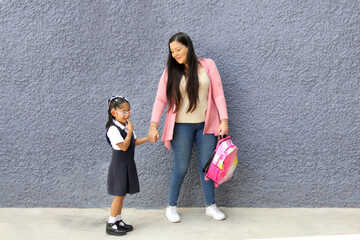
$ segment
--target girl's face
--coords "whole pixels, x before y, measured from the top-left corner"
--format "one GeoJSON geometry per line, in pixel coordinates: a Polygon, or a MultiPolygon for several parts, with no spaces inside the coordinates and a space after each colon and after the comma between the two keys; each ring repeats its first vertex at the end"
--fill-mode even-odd
{"type": "Polygon", "coordinates": [[[174,41],[169,44],[169,47],[172,54],[172,57],[180,64],[185,64],[187,67],[187,59],[188,47],[187,47],[181,43],[177,41],[174,41]]]}
{"type": "Polygon", "coordinates": [[[124,125],[125,125],[130,117],[131,114],[130,105],[126,102],[122,104],[120,108],[113,109],[111,110],[111,114],[114,116],[115,120],[124,125]]]}

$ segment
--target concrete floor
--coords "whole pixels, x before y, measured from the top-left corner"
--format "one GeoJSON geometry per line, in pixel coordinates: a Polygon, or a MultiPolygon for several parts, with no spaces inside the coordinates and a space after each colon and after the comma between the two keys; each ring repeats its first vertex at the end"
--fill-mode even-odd
{"type": "Polygon", "coordinates": [[[164,209],[148,210],[128,208],[123,210],[123,219],[134,226],[134,231],[120,237],[105,235],[105,223],[109,213],[109,209],[85,209],[63,208],[0,208],[0,239],[8,240],[27,239],[45,240],[60,239],[74,239],[78,240],[107,239],[121,238],[126,239],[138,239],[173,240],[180,239],[187,240],[194,239],[198,240],[203,239],[209,240],[216,239],[226,240],[231,239],[244,240],[248,239],[287,240],[360,240],[360,209],[328,208],[319,208],[315,209],[303,208],[220,208],[228,217],[223,221],[216,221],[206,216],[203,208],[179,208],[179,213],[182,218],[182,223],[169,223],[164,215],[164,209]]]}

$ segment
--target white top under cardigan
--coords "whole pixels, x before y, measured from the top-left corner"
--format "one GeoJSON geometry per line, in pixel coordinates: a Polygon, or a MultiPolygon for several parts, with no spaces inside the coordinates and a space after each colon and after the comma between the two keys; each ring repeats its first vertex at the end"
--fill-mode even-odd
{"type": "MultiPolygon", "coordinates": [[[[119,143],[120,143],[124,142],[124,138],[121,135],[117,127],[111,125],[107,132],[107,136],[109,139],[111,143],[112,148],[115,150],[122,150],[116,145],[119,143]]],[[[113,120],[113,123],[119,127],[127,133],[127,129],[126,126],[115,120],[113,120]]],[[[136,139],[136,135],[134,131],[133,132],[134,139],[136,139]]]]}
{"type": "Polygon", "coordinates": [[[179,110],[176,115],[176,119],[175,122],[180,123],[196,123],[205,122],[207,108],[208,102],[208,96],[210,81],[205,69],[201,68],[198,75],[199,84],[198,95],[197,105],[193,112],[187,112],[190,104],[188,96],[186,90],[187,83],[187,79],[183,76],[180,83],[180,90],[182,97],[180,103],[179,110]]]}

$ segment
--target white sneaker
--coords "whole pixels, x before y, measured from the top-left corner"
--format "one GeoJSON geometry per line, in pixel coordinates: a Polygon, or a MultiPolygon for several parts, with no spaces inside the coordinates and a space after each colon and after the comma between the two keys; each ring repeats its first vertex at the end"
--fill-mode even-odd
{"type": "Polygon", "coordinates": [[[213,204],[211,205],[206,207],[206,215],[211,217],[216,220],[224,220],[226,218],[225,214],[220,211],[215,204],[213,204]]]}
{"type": "Polygon", "coordinates": [[[181,221],[180,217],[177,212],[177,207],[175,206],[168,206],[166,209],[166,216],[170,222],[175,223],[177,223],[181,221]]]}

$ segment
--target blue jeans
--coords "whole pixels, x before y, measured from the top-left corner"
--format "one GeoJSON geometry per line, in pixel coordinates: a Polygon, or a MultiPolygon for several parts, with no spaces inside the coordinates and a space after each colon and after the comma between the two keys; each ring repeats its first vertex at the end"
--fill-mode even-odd
{"type": "Polygon", "coordinates": [[[187,172],[191,157],[193,146],[195,144],[197,149],[198,165],[200,172],[201,182],[206,204],[207,206],[215,203],[214,181],[210,180],[206,182],[204,178],[205,175],[202,171],[203,167],[205,166],[216,146],[217,142],[216,136],[212,134],[203,134],[204,128],[204,122],[200,123],[175,123],[173,138],[171,142],[173,161],[172,173],[170,179],[169,200],[169,206],[176,206],[177,204],[181,186],[184,178],[187,172]]]}

